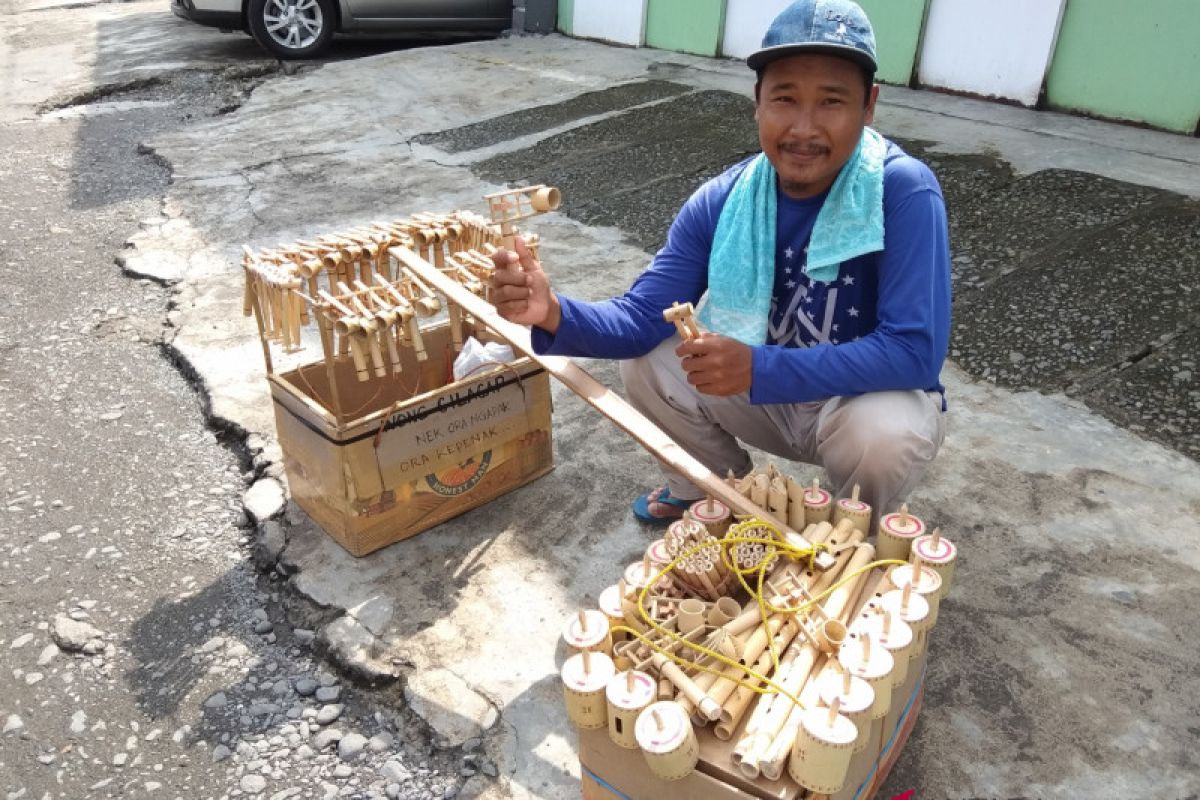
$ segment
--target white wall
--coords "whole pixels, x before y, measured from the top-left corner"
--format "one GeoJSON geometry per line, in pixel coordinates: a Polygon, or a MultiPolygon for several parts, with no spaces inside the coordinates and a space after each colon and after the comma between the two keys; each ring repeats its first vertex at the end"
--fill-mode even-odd
{"type": "Polygon", "coordinates": [[[785,8],[791,4],[792,0],[727,0],[725,23],[721,48],[721,55],[743,58],[760,48],[762,38],[771,21],[785,8]]]}
{"type": "Polygon", "coordinates": [[[1048,68],[1066,0],[931,0],[919,60],[918,77],[921,84],[1014,100],[1028,106],[1034,106],[1048,68]]]}
{"type": "Polygon", "coordinates": [[[576,0],[574,7],[573,36],[600,40],[635,46],[644,45],[644,32],[646,9],[646,0],[576,0]]]}

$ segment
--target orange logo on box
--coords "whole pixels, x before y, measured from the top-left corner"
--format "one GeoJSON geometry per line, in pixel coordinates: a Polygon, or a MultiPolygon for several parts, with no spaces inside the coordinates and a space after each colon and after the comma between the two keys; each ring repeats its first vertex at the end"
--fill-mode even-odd
{"type": "Polygon", "coordinates": [[[426,475],[425,480],[430,489],[436,493],[445,496],[456,496],[467,492],[482,480],[488,469],[492,458],[492,451],[488,450],[477,457],[473,457],[455,467],[446,470],[440,473],[426,475]]]}

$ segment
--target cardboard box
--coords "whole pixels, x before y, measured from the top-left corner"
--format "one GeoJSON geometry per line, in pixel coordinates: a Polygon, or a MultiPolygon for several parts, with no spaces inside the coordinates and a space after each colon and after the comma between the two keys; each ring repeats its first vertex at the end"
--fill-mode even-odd
{"type": "Polygon", "coordinates": [[[396,377],[359,382],[350,359],[336,361],[332,384],[323,361],[269,376],[278,433],[292,497],[319,525],[352,554],[360,556],[405,538],[479,506],[552,470],[550,376],[528,357],[459,381],[446,382],[454,358],[447,324],[422,329],[429,358],[419,363],[411,349],[402,351],[402,372],[396,377]],[[338,406],[346,411],[340,419],[330,410],[338,406]]]}
{"type": "MultiPolygon", "coordinates": [[[[578,732],[583,797],[587,800],[804,800],[816,797],[796,784],[785,770],[780,780],[748,779],[734,765],[731,756],[749,718],[747,713],[729,741],[717,740],[710,727],[696,728],[700,757],[695,772],[680,781],[663,781],[651,773],[640,750],[621,749],[609,739],[606,729],[578,732]]],[[[883,782],[903,747],[919,713],[923,690],[927,650],[911,662],[903,685],[893,688],[892,702],[887,716],[873,722],[866,749],[853,756],[842,791],[828,796],[829,800],[870,800],[883,782]]],[[[869,580],[878,581],[882,573],[877,570],[869,580]]]]}
{"type": "MultiPolygon", "coordinates": [[[[678,781],[664,781],[651,774],[640,751],[621,748],[610,741],[606,729],[579,732],[582,795],[585,800],[803,800],[814,796],[800,787],[785,773],[780,781],[757,780],[750,781],[740,774],[729,759],[729,753],[738,736],[726,743],[717,740],[708,728],[697,729],[701,760],[692,774],[678,781]]],[[[843,790],[827,797],[831,800],[870,800],[883,783],[905,744],[919,713],[924,681],[924,664],[913,663],[905,685],[894,689],[894,699],[899,703],[895,726],[885,733],[885,719],[874,721],[868,747],[852,758],[843,790]]]]}

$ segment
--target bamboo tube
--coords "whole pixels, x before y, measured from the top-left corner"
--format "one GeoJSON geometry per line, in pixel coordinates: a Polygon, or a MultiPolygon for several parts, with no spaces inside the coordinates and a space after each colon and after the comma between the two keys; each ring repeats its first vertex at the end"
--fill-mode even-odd
{"type": "Polygon", "coordinates": [[[784,702],[779,707],[779,713],[783,714],[784,718],[779,730],[768,745],[757,756],[757,766],[762,775],[770,780],[778,780],[781,776],[798,733],[804,711],[817,706],[819,699],[814,677],[824,670],[827,659],[823,655],[814,665],[798,694],[799,706],[783,697],[784,702]]]}
{"type": "Polygon", "coordinates": [[[638,745],[635,733],[636,721],[641,711],[657,699],[657,682],[647,673],[631,670],[615,674],[606,687],[607,713],[607,726],[610,739],[620,747],[628,749],[637,749],[638,745]]]}
{"type": "Polygon", "coordinates": [[[650,769],[653,774],[665,780],[675,780],[685,777],[693,771],[699,757],[699,746],[689,717],[677,704],[670,701],[660,701],[644,709],[638,718],[635,728],[636,739],[650,769]]]}
{"type": "Polygon", "coordinates": [[[852,674],[868,682],[875,693],[874,702],[871,709],[871,719],[879,719],[887,715],[890,708],[892,689],[891,674],[894,668],[894,658],[885,648],[872,644],[870,633],[864,633],[850,640],[838,653],[838,659],[842,666],[852,674]]]}
{"type": "MultiPolygon", "coordinates": [[[[772,744],[782,731],[793,706],[790,700],[781,695],[769,708],[753,732],[748,732],[749,743],[742,749],[743,757],[739,767],[744,776],[752,779],[757,778],[761,768],[761,764],[772,744]]],[[[799,648],[785,675],[775,679],[782,688],[794,695],[799,695],[820,655],[819,651],[813,643],[805,642],[799,648]]],[[[791,648],[796,649],[797,641],[791,648]]]]}
{"type": "Polygon", "coordinates": [[[805,518],[809,523],[830,521],[832,517],[832,495],[827,491],[820,488],[818,479],[814,479],[811,486],[804,493],[805,518]]]}
{"type": "Polygon", "coordinates": [[[796,741],[788,760],[788,772],[797,783],[811,791],[828,795],[838,793],[844,786],[858,732],[856,726],[845,717],[839,714],[839,705],[836,701],[828,710],[820,707],[810,709],[803,714],[796,741]]]}
{"type": "Polygon", "coordinates": [[[796,530],[803,530],[809,522],[805,516],[804,495],[804,486],[789,475],[786,479],[786,489],[788,496],[788,524],[796,530]]]}
{"type": "Polygon", "coordinates": [[[754,476],[750,491],[750,499],[756,505],[766,507],[768,501],[770,481],[765,474],[759,473],[754,476]]]}
{"type": "Polygon", "coordinates": [[[932,534],[924,535],[914,539],[912,547],[913,554],[920,557],[928,567],[938,573],[941,580],[941,588],[939,592],[939,599],[943,599],[947,595],[952,581],[955,563],[957,556],[957,548],[954,543],[942,536],[939,528],[935,528],[932,534]]]}
{"type": "Polygon", "coordinates": [[[925,523],[909,513],[908,506],[904,503],[898,512],[886,515],[879,521],[877,547],[880,559],[907,561],[912,541],[926,532],[925,523]]]}
{"type": "Polygon", "coordinates": [[[840,712],[856,725],[858,735],[854,744],[854,753],[866,749],[871,729],[871,710],[874,704],[874,692],[869,683],[846,670],[835,660],[831,660],[818,678],[816,686],[821,702],[830,707],[836,700],[839,704],[840,712]]]}
{"type": "Polygon", "coordinates": [[[702,601],[694,598],[688,598],[681,601],[678,606],[677,627],[679,633],[685,634],[704,626],[707,607],[702,601]]]}
{"type": "Polygon", "coordinates": [[[604,654],[584,651],[567,659],[561,670],[565,701],[568,717],[575,726],[582,729],[599,729],[607,726],[607,705],[605,693],[608,684],[615,672],[612,660],[604,654]]]}
{"type": "MultiPolygon", "coordinates": [[[[855,594],[859,585],[863,582],[869,573],[864,572],[851,581],[847,582],[831,593],[822,605],[824,611],[830,618],[846,620],[842,619],[849,611],[849,601],[855,594]]],[[[875,548],[869,544],[859,544],[842,572],[843,577],[849,575],[871,563],[875,558],[875,548]]]]}
{"type": "Polygon", "coordinates": [[[706,499],[698,501],[689,508],[689,512],[693,519],[705,526],[709,534],[719,539],[725,535],[732,521],[732,515],[730,509],[724,503],[710,496],[706,499]]]}
{"type": "Polygon", "coordinates": [[[912,585],[913,591],[924,598],[927,602],[929,607],[929,617],[926,624],[918,632],[926,630],[936,624],[941,594],[941,577],[935,570],[922,564],[918,555],[916,563],[898,566],[889,572],[888,578],[892,585],[901,588],[907,585],[912,585]]]}
{"type": "Polygon", "coordinates": [[[716,627],[722,627],[740,615],[741,607],[732,597],[725,596],[718,599],[708,611],[706,622],[710,625],[716,627]]]}
{"type": "MultiPolygon", "coordinates": [[[[751,701],[758,695],[752,687],[762,684],[761,678],[756,678],[751,675],[746,675],[740,679],[749,686],[734,684],[734,690],[722,705],[722,719],[714,726],[714,735],[724,742],[730,739],[751,701]]],[[[765,675],[771,665],[770,653],[764,651],[750,669],[754,675],[765,675]]]]}
{"type": "Polygon", "coordinates": [[[812,594],[819,594],[835,583],[845,573],[846,565],[853,556],[855,549],[863,540],[865,534],[854,528],[848,521],[839,524],[841,527],[829,536],[825,543],[833,547],[843,547],[835,556],[835,564],[832,568],[814,576],[811,585],[812,594]]]}
{"type": "MultiPolygon", "coordinates": [[[[768,509],[777,516],[783,519],[788,519],[788,500],[787,485],[783,479],[776,477],[770,483],[768,488],[767,503],[768,509]]],[[[792,523],[789,518],[789,525],[792,523]]]]}
{"type": "Polygon", "coordinates": [[[850,520],[854,527],[862,531],[865,535],[869,534],[872,511],[871,506],[859,499],[860,488],[858,484],[854,484],[850,498],[842,498],[837,501],[834,508],[833,521],[835,525],[845,519],[850,520]]]}
{"type": "Polygon", "coordinates": [[[668,678],[696,707],[703,716],[710,720],[720,719],[721,713],[721,707],[689,678],[679,666],[660,653],[655,653],[651,658],[651,662],[661,675],[668,678]]]}
{"type": "Polygon", "coordinates": [[[857,635],[869,635],[874,642],[883,647],[892,654],[894,662],[892,682],[893,688],[902,685],[907,676],[909,663],[916,646],[916,637],[911,627],[893,612],[874,605],[856,618],[850,629],[857,635]]]}
{"type": "MultiPolygon", "coordinates": [[[[695,704],[683,694],[674,690],[674,686],[672,683],[672,690],[671,694],[678,703],[692,716],[694,721],[698,716],[703,721],[699,724],[707,724],[708,719],[697,713],[695,704]]],[[[702,671],[693,678],[697,687],[707,694],[720,675],[710,672],[702,671]]]]}
{"type": "Polygon", "coordinates": [[[567,621],[562,633],[562,638],[572,652],[591,650],[611,656],[613,643],[608,620],[603,612],[596,610],[581,610],[567,621]]]}

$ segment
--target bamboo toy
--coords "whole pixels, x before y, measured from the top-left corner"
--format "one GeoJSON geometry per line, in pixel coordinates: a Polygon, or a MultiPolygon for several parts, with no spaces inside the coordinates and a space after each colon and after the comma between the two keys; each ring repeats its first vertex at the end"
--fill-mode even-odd
{"type": "Polygon", "coordinates": [[[788,497],[788,520],[790,525],[797,530],[802,530],[809,522],[806,517],[804,498],[804,486],[789,475],[785,480],[788,497]]]}
{"type": "Polygon", "coordinates": [[[881,559],[894,560],[908,560],[912,540],[926,532],[924,522],[909,513],[907,504],[903,504],[898,512],[884,516],[879,523],[877,545],[881,559]]]}
{"type": "Polygon", "coordinates": [[[657,681],[647,673],[633,670],[615,674],[606,687],[607,711],[607,726],[610,739],[619,746],[628,749],[635,749],[639,747],[636,735],[636,722],[640,712],[657,699],[657,681]]]}
{"type": "Polygon", "coordinates": [[[379,286],[396,300],[402,323],[407,326],[407,337],[413,348],[419,361],[426,361],[428,357],[420,330],[419,323],[416,318],[416,313],[410,301],[401,294],[392,283],[387,282],[377,276],[376,280],[379,286]]]}
{"type": "Polygon", "coordinates": [[[870,636],[872,640],[890,652],[893,656],[894,664],[892,686],[896,687],[902,685],[907,676],[909,662],[916,646],[916,638],[910,626],[896,614],[876,604],[869,604],[868,608],[856,618],[850,629],[854,634],[870,636]]]}
{"type": "Polygon", "coordinates": [[[359,314],[358,321],[363,331],[364,337],[376,377],[385,377],[388,372],[379,346],[378,333],[382,324],[360,298],[355,295],[344,282],[339,282],[338,287],[343,296],[347,298],[352,306],[359,314]]]}
{"type": "Polygon", "coordinates": [[[719,539],[724,536],[732,521],[732,515],[728,506],[710,495],[704,500],[697,501],[689,509],[689,513],[693,519],[705,526],[709,534],[719,539]]]}
{"type": "Polygon", "coordinates": [[[358,305],[367,309],[377,323],[375,333],[380,343],[386,347],[390,360],[392,374],[400,373],[401,369],[401,360],[394,334],[394,324],[398,320],[398,316],[392,308],[376,294],[374,290],[357,278],[354,282],[355,288],[360,294],[358,305]],[[374,308],[365,306],[368,299],[374,308]]]}
{"type": "Polygon", "coordinates": [[[342,341],[348,343],[350,355],[351,353],[359,382],[369,380],[370,375],[363,346],[363,340],[366,334],[363,323],[354,311],[322,288],[318,295],[335,314],[331,314],[335,331],[342,341]]]}
{"type": "Polygon", "coordinates": [[[607,655],[586,650],[567,659],[562,668],[561,674],[568,717],[575,726],[582,729],[599,729],[607,726],[607,708],[606,689],[615,672],[613,661],[607,655]]]}
{"type": "Polygon", "coordinates": [[[843,788],[858,733],[855,724],[840,714],[840,700],[836,698],[828,709],[817,707],[803,712],[798,739],[788,761],[788,772],[797,783],[811,791],[826,794],[834,794],[843,788]]]}
{"type": "Polygon", "coordinates": [[[925,598],[929,607],[929,618],[927,627],[932,627],[937,621],[942,586],[940,574],[935,570],[924,565],[922,560],[918,554],[911,563],[893,568],[887,575],[889,582],[898,589],[911,585],[913,592],[925,598]]]}
{"type": "Polygon", "coordinates": [[[939,594],[939,599],[943,599],[948,594],[953,576],[955,563],[957,555],[957,548],[955,544],[941,535],[940,528],[935,527],[933,533],[915,538],[912,547],[912,554],[924,561],[927,566],[937,572],[941,580],[941,588],[939,594]]]}
{"type": "Polygon", "coordinates": [[[916,639],[909,659],[917,657],[924,651],[924,639],[921,635],[931,628],[930,607],[926,598],[914,592],[912,583],[906,583],[903,589],[895,589],[887,592],[875,601],[876,605],[909,625],[916,639]]]}
{"type": "Polygon", "coordinates": [[[694,598],[687,598],[680,602],[678,608],[677,626],[680,633],[689,633],[705,625],[706,607],[702,601],[694,598]]]}
{"type": "Polygon", "coordinates": [[[555,210],[561,205],[561,194],[557,188],[541,185],[536,185],[484,195],[492,221],[499,224],[503,246],[510,250],[514,248],[515,229],[512,222],[539,214],[555,210]]]}
{"type": "Polygon", "coordinates": [[[804,493],[805,520],[809,523],[830,521],[832,517],[832,494],[820,488],[819,480],[814,478],[810,487],[804,493]]]}
{"type": "Polygon", "coordinates": [[[606,617],[609,623],[610,632],[614,638],[614,643],[624,641],[625,634],[611,631],[612,626],[624,623],[624,616],[622,608],[622,600],[625,593],[623,581],[605,588],[598,597],[598,608],[606,617]]]}
{"type": "Polygon", "coordinates": [[[870,684],[875,696],[871,711],[871,719],[880,719],[888,713],[891,704],[892,672],[894,668],[894,660],[890,652],[884,648],[873,643],[869,632],[865,632],[848,641],[839,651],[837,658],[843,668],[870,684]]]}
{"type": "Polygon", "coordinates": [[[563,628],[562,638],[572,653],[586,650],[591,650],[611,656],[613,644],[608,619],[600,610],[580,610],[577,614],[572,616],[563,628]]]}
{"type": "Polygon", "coordinates": [[[821,702],[828,706],[838,703],[840,712],[856,726],[858,733],[853,748],[853,752],[859,752],[866,748],[871,728],[870,711],[874,704],[874,692],[869,683],[845,670],[834,658],[818,679],[816,687],[821,702]]]}
{"type": "Polygon", "coordinates": [[[832,521],[836,524],[844,519],[849,519],[855,527],[863,531],[864,535],[869,534],[872,511],[871,506],[859,499],[860,485],[854,484],[850,498],[840,498],[835,505],[832,521]]]}
{"type": "Polygon", "coordinates": [[[777,515],[783,518],[788,518],[789,504],[789,500],[786,481],[781,477],[775,477],[770,480],[768,488],[767,501],[767,508],[777,515]]]}
{"type": "Polygon", "coordinates": [[[661,538],[653,541],[647,547],[645,553],[645,557],[649,559],[650,566],[657,570],[661,570],[667,566],[672,560],[672,556],[668,549],[665,539],[661,538]]]}
{"type": "Polygon", "coordinates": [[[687,776],[694,770],[699,757],[699,747],[689,716],[678,704],[671,701],[659,701],[645,708],[638,717],[635,729],[636,738],[651,771],[663,780],[677,780],[687,776]]]}
{"type": "Polygon", "coordinates": [[[670,308],[663,311],[663,317],[665,321],[673,323],[680,338],[685,342],[700,336],[701,332],[694,318],[695,310],[692,302],[681,304],[675,301],[670,308]]]}

